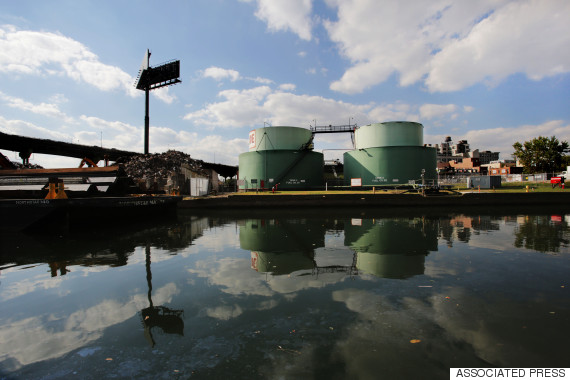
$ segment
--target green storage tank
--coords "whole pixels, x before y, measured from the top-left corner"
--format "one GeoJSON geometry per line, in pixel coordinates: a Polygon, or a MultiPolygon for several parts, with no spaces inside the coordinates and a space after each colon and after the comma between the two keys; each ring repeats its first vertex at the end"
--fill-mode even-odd
{"type": "Polygon", "coordinates": [[[355,132],[355,150],[344,153],[344,171],[345,185],[351,185],[352,179],[360,179],[360,183],[364,186],[373,186],[407,184],[412,182],[416,183],[424,179],[428,185],[437,182],[437,157],[435,148],[423,146],[423,125],[419,123],[398,121],[372,124],[358,128],[355,132]]]}
{"type": "Polygon", "coordinates": [[[323,172],[324,162],[323,153],[313,152],[313,136],[310,130],[303,128],[284,126],[274,126],[276,127],[259,128],[250,132],[249,137],[249,152],[240,154],[239,159],[239,190],[263,189],[270,189],[278,184],[278,189],[306,189],[319,188],[323,186],[323,172]]]}
{"type": "Polygon", "coordinates": [[[361,272],[388,278],[403,278],[423,274],[425,258],[431,251],[437,251],[439,227],[437,221],[423,218],[414,218],[412,219],[384,219],[376,220],[370,219],[358,220],[356,224],[354,219],[345,225],[345,245],[351,247],[357,254],[356,266],[361,272]]]}
{"type": "Polygon", "coordinates": [[[239,228],[240,249],[251,251],[251,266],[255,271],[277,275],[289,274],[296,271],[313,269],[315,265],[314,257],[316,249],[324,246],[325,227],[320,220],[254,219],[248,219],[239,228]]]}

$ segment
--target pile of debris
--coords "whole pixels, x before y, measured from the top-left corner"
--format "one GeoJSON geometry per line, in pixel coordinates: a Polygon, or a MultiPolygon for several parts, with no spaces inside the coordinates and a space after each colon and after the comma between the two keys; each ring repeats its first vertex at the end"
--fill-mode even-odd
{"type": "Polygon", "coordinates": [[[41,165],[35,164],[23,164],[18,162],[12,161],[10,162],[16,167],[14,168],[19,170],[26,169],[44,169],[41,165]]]}
{"type": "MultiPolygon", "coordinates": [[[[188,170],[200,176],[208,177],[208,171],[202,168],[203,161],[191,159],[190,155],[181,152],[168,149],[167,153],[143,155],[122,158],[117,160],[117,164],[121,164],[125,171],[128,177],[132,179],[142,190],[153,190],[162,189],[169,184],[166,182],[178,182],[175,178],[179,177],[182,171],[188,170]]],[[[176,187],[177,183],[172,184],[176,187]]]]}

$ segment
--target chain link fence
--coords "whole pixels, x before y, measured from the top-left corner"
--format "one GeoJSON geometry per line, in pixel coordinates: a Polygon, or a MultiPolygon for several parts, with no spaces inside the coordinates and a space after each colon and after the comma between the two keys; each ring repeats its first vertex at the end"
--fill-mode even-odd
{"type": "MultiPolygon", "coordinates": [[[[557,175],[554,173],[541,173],[539,174],[517,174],[501,175],[501,182],[505,183],[516,182],[545,182],[550,181],[550,178],[557,175]]],[[[454,176],[440,176],[438,179],[438,183],[441,185],[467,185],[467,179],[471,177],[479,177],[479,175],[456,175],[454,176]]]]}

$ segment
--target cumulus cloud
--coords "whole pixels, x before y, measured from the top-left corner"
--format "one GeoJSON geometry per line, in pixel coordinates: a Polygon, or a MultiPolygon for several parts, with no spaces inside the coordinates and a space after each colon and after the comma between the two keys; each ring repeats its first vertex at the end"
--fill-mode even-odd
{"type": "Polygon", "coordinates": [[[271,114],[270,119],[273,125],[309,126],[313,119],[320,120],[322,124],[328,123],[343,124],[345,119],[348,124],[348,118],[351,117],[361,120],[367,119],[366,112],[370,109],[370,105],[357,105],[318,96],[302,95],[297,95],[287,92],[275,92],[268,95],[263,105],[264,109],[271,114]]]}
{"type": "Polygon", "coordinates": [[[330,88],[336,91],[352,94],[361,92],[370,87],[387,80],[391,75],[398,74],[400,85],[405,86],[422,81],[430,91],[456,91],[480,82],[494,84],[514,73],[523,73],[534,80],[570,71],[570,25],[566,22],[570,16],[570,3],[562,1],[493,1],[459,2],[450,0],[391,2],[376,2],[372,0],[327,0],[327,4],[337,10],[337,21],[325,20],[324,25],[332,41],[336,43],[340,53],[350,61],[350,66],[340,79],[331,83],[330,88]]]}
{"type": "Polygon", "coordinates": [[[374,107],[369,113],[369,119],[373,122],[396,121],[413,121],[420,122],[419,116],[416,109],[411,105],[404,103],[390,103],[388,104],[382,104],[374,107]]]}
{"type": "Polygon", "coordinates": [[[153,95],[158,99],[159,99],[165,103],[170,104],[171,104],[176,100],[176,96],[172,95],[169,90],[169,87],[162,87],[152,91],[153,95]]]}
{"type": "Polygon", "coordinates": [[[258,77],[242,77],[238,70],[230,69],[226,69],[214,66],[211,66],[201,72],[201,76],[205,78],[211,78],[219,82],[228,79],[232,82],[243,79],[252,81],[258,83],[268,85],[274,82],[270,79],[257,76],[258,77]]]}
{"type": "Polygon", "coordinates": [[[19,120],[10,120],[0,116],[0,131],[10,134],[42,138],[63,141],[71,141],[73,136],[69,134],[36,125],[27,121],[19,120]]]}
{"type": "Polygon", "coordinates": [[[232,81],[235,81],[241,78],[241,77],[238,71],[231,69],[226,69],[214,66],[206,68],[201,75],[206,78],[211,78],[217,81],[222,81],[220,80],[228,79],[232,81]]]}
{"type": "Polygon", "coordinates": [[[420,114],[421,118],[429,120],[438,117],[456,112],[457,106],[453,104],[442,105],[434,104],[425,104],[420,107],[420,114]]]}
{"type": "Polygon", "coordinates": [[[469,34],[464,39],[455,39],[440,52],[433,57],[432,64],[426,83],[431,91],[451,91],[458,90],[482,81],[494,84],[511,74],[519,72],[534,80],[570,71],[570,53],[567,48],[570,44],[570,28],[567,21],[570,16],[570,4],[566,1],[520,1],[510,3],[496,10],[492,15],[475,25],[469,34]]]}
{"type": "Polygon", "coordinates": [[[217,95],[225,99],[221,102],[208,104],[202,109],[188,114],[183,118],[195,123],[215,127],[238,128],[246,126],[252,127],[261,124],[266,121],[274,125],[308,126],[315,119],[329,123],[333,121],[340,123],[349,117],[359,117],[363,120],[368,120],[365,114],[372,107],[368,105],[356,105],[318,96],[298,95],[281,90],[294,89],[293,85],[284,85],[277,91],[265,86],[244,90],[228,90],[222,91],[217,95]]]}
{"type": "Polygon", "coordinates": [[[312,8],[312,0],[256,0],[257,8],[255,16],[266,23],[269,30],[273,32],[284,31],[290,31],[296,34],[303,40],[311,40],[312,36],[311,32],[312,28],[311,12],[312,8]]]}
{"type": "Polygon", "coordinates": [[[8,106],[14,108],[33,113],[41,115],[60,119],[68,123],[73,123],[74,119],[68,116],[63,112],[59,109],[59,105],[57,102],[61,101],[61,97],[56,96],[54,99],[56,103],[46,103],[44,102],[37,104],[32,103],[20,98],[6,95],[0,91],[0,100],[4,101],[8,106]]]}
{"type": "Polygon", "coordinates": [[[241,90],[234,89],[222,91],[217,95],[225,100],[221,102],[208,104],[206,107],[198,111],[187,114],[184,118],[186,120],[191,120],[196,123],[209,126],[232,127],[236,127],[251,126],[262,123],[269,115],[260,103],[272,90],[267,86],[262,86],[251,89],[241,90]]]}
{"type": "Polygon", "coordinates": [[[134,78],[120,68],[102,63],[97,56],[81,43],[57,33],[20,30],[11,26],[1,26],[0,31],[0,73],[7,73],[33,75],[64,75],[77,81],[89,84],[103,91],[120,90],[124,91],[131,96],[136,96],[137,92],[133,85],[134,78]]]}
{"type": "Polygon", "coordinates": [[[365,125],[370,123],[401,120],[423,122],[438,122],[449,119],[456,119],[462,115],[473,110],[470,106],[460,106],[453,104],[432,104],[416,105],[399,102],[378,104],[371,103],[365,104],[354,104],[320,96],[298,95],[289,91],[296,88],[291,84],[284,84],[275,89],[265,86],[242,90],[234,89],[221,91],[218,95],[223,101],[208,104],[199,110],[188,113],[184,118],[197,125],[203,125],[213,128],[219,127],[230,128],[252,127],[268,122],[273,125],[307,126],[316,120],[316,124],[347,124],[350,117],[352,124],[365,125]]]}
{"type": "Polygon", "coordinates": [[[289,83],[285,84],[281,84],[278,88],[283,91],[294,91],[296,89],[296,85],[294,84],[289,83]]]}

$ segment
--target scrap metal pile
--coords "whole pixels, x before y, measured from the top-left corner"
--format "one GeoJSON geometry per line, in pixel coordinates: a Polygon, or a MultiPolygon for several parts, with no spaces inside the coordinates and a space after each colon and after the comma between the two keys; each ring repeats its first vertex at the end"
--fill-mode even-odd
{"type": "Polygon", "coordinates": [[[17,162],[12,161],[11,163],[15,166],[15,169],[44,169],[41,165],[35,164],[24,164],[17,162]]]}
{"type": "Polygon", "coordinates": [[[167,183],[180,175],[183,169],[190,170],[197,175],[208,177],[208,172],[202,168],[203,161],[191,159],[190,155],[178,151],[170,150],[164,153],[156,154],[142,155],[122,158],[116,161],[124,168],[127,175],[140,187],[144,190],[163,188],[168,185],[167,183]]]}

